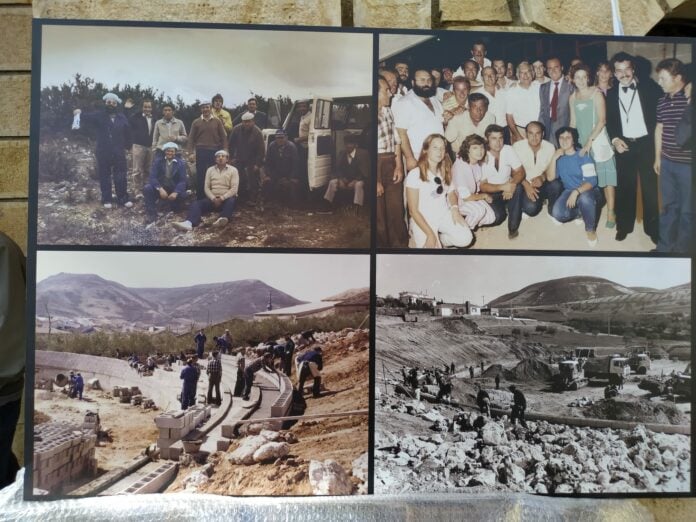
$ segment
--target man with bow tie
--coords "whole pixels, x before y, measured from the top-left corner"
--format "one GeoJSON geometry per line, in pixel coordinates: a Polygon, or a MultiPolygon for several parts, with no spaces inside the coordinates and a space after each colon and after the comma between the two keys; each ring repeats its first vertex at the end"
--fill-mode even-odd
{"type": "Polygon", "coordinates": [[[643,213],[643,227],[646,234],[657,244],[659,231],[659,223],[657,177],[653,169],[655,154],[654,140],[657,102],[662,94],[658,85],[649,78],[637,78],[636,73],[635,57],[621,51],[612,57],[611,62],[617,82],[607,93],[606,106],[606,127],[615,150],[618,181],[616,191],[616,241],[622,241],[633,231],[636,218],[637,181],[640,177],[643,213]]]}

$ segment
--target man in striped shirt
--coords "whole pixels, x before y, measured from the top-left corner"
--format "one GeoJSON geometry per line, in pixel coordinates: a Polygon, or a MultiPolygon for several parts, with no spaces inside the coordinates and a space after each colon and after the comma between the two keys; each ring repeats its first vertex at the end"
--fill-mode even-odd
{"type": "Polygon", "coordinates": [[[684,146],[677,143],[676,129],[687,111],[691,110],[690,99],[684,91],[688,81],[684,64],[679,59],[665,59],[658,63],[656,70],[658,74],[658,82],[665,94],[659,101],[657,107],[657,124],[655,134],[655,163],[654,168],[659,180],[662,197],[662,211],[660,217],[660,236],[656,251],[685,253],[689,251],[692,234],[692,174],[691,170],[692,153],[689,140],[684,146]]]}
{"type": "Polygon", "coordinates": [[[377,236],[378,246],[394,248],[407,247],[408,239],[404,218],[403,193],[403,181],[404,175],[401,155],[400,140],[394,123],[394,119],[390,104],[392,94],[386,79],[381,76],[378,81],[379,86],[378,93],[378,169],[376,202],[377,208],[377,236]]]}
{"type": "Polygon", "coordinates": [[[221,398],[220,387],[222,372],[222,366],[218,351],[214,351],[212,354],[212,359],[209,360],[206,372],[208,376],[209,383],[207,395],[207,404],[214,404],[221,405],[221,398]],[[215,400],[213,397],[213,390],[215,390],[215,400]]]}

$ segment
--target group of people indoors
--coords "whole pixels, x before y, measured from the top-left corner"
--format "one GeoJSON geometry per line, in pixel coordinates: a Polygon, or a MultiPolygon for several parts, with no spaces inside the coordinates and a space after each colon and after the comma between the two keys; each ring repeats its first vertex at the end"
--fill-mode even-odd
{"type": "Polygon", "coordinates": [[[635,57],[623,52],[592,66],[575,59],[567,69],[558,57],[517,64],[515,77],[505,60],[488,60],[485,44],[477,42],[459,69],[422,67],[398,60],[379,69],[377,220],[378,245],[382,247],[442,248],[471,246],[478,229],[506,224],[510,241],[518,237],[523,219],[540,214],[546,201],[548,218],[558,225],[572,221],[584,226],[588,246],[596,247],[598,226],[615,231],[615,241],[622,241],[633,232],[636,220],[638,181],[641,187],[643,228],[659,252],[689,252],[691,228],[691,168],[690,85],[685,64],[675,58],[661,60],[655,68],[659,86],[649,77],[638,77],[635,57]],[[606,218],[599,223],[602,208],[606,205],[606,218]],[[661,213],[658,201],[658,183],[661,196],[661,213]]]}

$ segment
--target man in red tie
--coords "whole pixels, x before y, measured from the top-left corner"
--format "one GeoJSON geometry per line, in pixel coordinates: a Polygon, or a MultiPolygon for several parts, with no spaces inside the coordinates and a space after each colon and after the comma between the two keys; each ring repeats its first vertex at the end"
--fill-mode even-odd
{"type": "Polygon", "coordinates": [[[558,57],[552,57],[547,60],[546,64],[547,74],[551,80],[539,86],[540,106],[540,111],[538,120],[544,125],[549,140],[558,148],[558,143],[556,142],[555,133],[557,129],[568,126],[570,121],[569,98],[574,89],[572,85],[564,78],[562,65],[558,57]]]}

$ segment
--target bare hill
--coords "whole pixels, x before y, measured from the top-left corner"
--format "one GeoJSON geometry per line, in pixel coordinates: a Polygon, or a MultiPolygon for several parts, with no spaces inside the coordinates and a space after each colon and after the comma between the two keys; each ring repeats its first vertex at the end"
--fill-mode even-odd
{"type": "Polygon", "coordinates": [[[92,274],[72,274],[60,273],[38,283],[36,291],[36,310],[39,315],[46,314],[47,308],[51,315],[67,318],[94,318],[102,320],[153,323],[163,323],[178,319],[201,322],[217,322],[236,317],[248,317],[266,308],[270,291],[274,306],[281,307],[292,306],[303,302],[260,281],[251,279],[175,288],[131,288],[92,274]]]}
{"type": "Polygon", "coordinates": [[[503,295],[492,301],[489,306],[496,307],[532,306],[548,305],[580,301],[596,298],[630,295],[636,292],[632,289],[602,278],[583,276],[574,276],[536,283],[525,287],[520,290],[503,295]]]}
{"type": "Polygon", "coordinates": [[[369,287],[365,287],[361,288],[356,288],[350,289],[335,295],[324,298],[322,301],[344,301],[364,298],[365,295],[367,295],[369,301],[369,287]]]}

